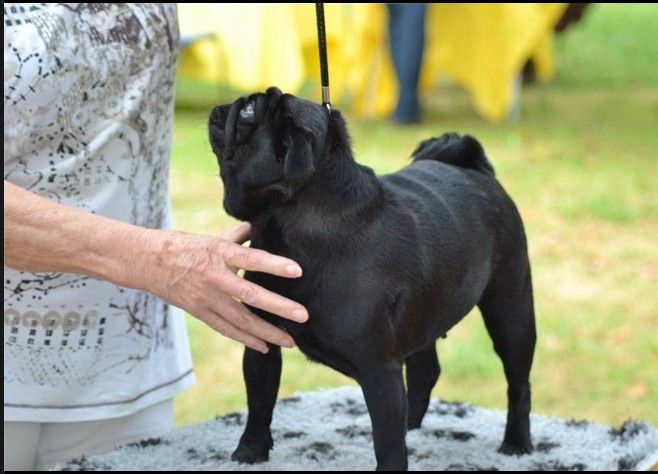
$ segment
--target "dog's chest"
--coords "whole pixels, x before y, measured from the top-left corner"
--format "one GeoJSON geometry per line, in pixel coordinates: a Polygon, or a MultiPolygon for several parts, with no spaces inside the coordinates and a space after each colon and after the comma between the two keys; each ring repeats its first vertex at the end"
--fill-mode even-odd
{"type": "Polygon", "coordinates": [[[346,355],[344,346],[334,344],[332,340],[318,331],[314,331],[312,327],[302,328],[296,335],[293,335],[295,342],[300,351],[312,361],[321,363],[336,370],[346,376],[354,377],[354,369],[352,359],[346,355]]]}
{"type": "Polygon", "coordinates": [[[351,285],[346,282],[338,281],[316,270],[315,266],[304,266],[304,275],[298,279],[287,279],[260,273],[247,273],[246,278],[253,282],[278,294],[304,305],[309,310],[309,320],[302,324],[254,310],[261,316],[274,325],[284,328],[293,338],[297,346],[310,360],[324,364],[348,376],[353,376],[353,363],[349,360],[354,348],[354,338],[363,339],[365,331],[364,326],[373,312],[370,301],[357,301],[365,294],[358,289],[353,279],[351,285]]]}

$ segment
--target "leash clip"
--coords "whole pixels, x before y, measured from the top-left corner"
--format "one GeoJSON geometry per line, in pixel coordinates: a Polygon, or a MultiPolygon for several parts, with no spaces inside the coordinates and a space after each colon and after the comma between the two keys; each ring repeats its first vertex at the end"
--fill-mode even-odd
{"type": "Polygon", "coordinates": [[[328,112],[331,112],[330,96],[329,91],[329,86],[323,86],[322,89],[322,102],[323,106],[327,109],[328,112]]]}

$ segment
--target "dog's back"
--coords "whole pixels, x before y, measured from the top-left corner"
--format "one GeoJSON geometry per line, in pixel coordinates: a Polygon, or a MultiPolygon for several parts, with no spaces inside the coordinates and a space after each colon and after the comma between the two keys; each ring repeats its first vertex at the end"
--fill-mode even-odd
{"type": "Polygon", "coordinates": [[[443,315],[437,322],[436,332],[446,331],[477,303],[488,284],[499,263],[512,259],[521,261],[525,259],[525,240],[522,222],[515,205],[495,178],[494,171],[478,141],[469,136],[461,138],[454,133],[422,142],[414,153],[412,163],[398,172],[382,177],[381,182],[391,200],[413,215],[416,223],[419,248],[423,256],[421,266],[431,282],[432,295],[427,295],[439,302],[438,311],[443,315]]]}

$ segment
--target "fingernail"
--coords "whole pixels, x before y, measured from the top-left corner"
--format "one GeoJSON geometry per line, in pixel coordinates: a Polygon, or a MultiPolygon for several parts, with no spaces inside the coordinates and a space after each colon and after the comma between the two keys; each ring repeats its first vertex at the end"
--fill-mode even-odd
{"type": "Polygon", "coordinates": [[[300,322],[305,322],[308,318],[306,311],[302,310],[294,310],[292,314],[293,318],[297,321],[300,322]]]}
{"type": "Polygon", "coordinates": [[[302,268],[296,265],[288,265],[286,268],[286,273],[291,276],[294,277],[300,277],[302,274],[302,268]]]}
{"type": "Polygon", "coordinates": [[[269,352],[269,348],[266,344],[265,346],[262,346],[260,350],[263,354],[267,354],[269,352]]]}

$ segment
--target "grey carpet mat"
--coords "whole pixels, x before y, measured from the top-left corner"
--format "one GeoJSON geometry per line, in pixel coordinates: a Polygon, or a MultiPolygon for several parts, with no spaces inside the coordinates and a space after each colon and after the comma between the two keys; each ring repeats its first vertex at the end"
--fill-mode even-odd
{"type": "MultiPolygon", "coordinates": [[[[114,452],[69,462],[63,469],[70,470],[369,470],[376,468],[369,417],[360,389],[348,387],[300,394],[277,401],[272,427],[274,443],[269,462],[252,466],[230,462],[230,455],[237,444],[246,420],[245,413],[229,414],[200,425],[179,429],[165,438],[145,440],[122,448],[114,452]]],[[[532,414],[531,427],[535,450],[531,455],[507,456],[496,452],[503,438],[506,412],[476,408],[466,404],[434,401],[431,405],[420,430],[410,431],[407,436],[410,470],[647,470],[658,461],[658,430],[647,423],[628,421],[618,428],[583,421],[565,420],[532,414]]]]}

